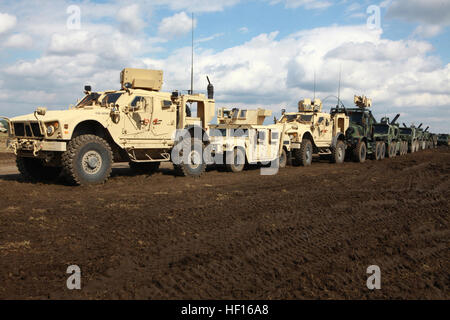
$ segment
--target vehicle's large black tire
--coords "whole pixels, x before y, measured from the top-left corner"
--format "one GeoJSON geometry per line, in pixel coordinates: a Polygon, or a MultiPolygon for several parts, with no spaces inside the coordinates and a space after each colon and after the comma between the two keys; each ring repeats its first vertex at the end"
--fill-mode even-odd
{"type": "Polygon", "coordinates": [[[176,174],[180,176],[191,177],[200,177],[205,171],[207,166],[203,158],[204,150],[204,145],[201,140],[194,138],[189,139],[182,139],[176,147],[180,153],[181,163],[174,163],[174,167],[176,174]],[[182,153],[183,149],[190,150],[190,154],[185,157],[182,153]],[[192,157],[196,158],[193,164],[192,162],[192,157]]]}
{"type": "Polygon", "coordinates": [[[310,166],[312,163],[313,151],[313,147],[311,142],[309,139],[305,138],[302,142],[301,147],[300,149],[295,149],[293,152],[293,165],[296,166],[310,166]]]}
{"type": "Polygon", "coordinates": [[[332,153],[331,158],[331,162],[337,164],[341,164],[343,163],[345,159],[345,155],[346,151],[345,144],[342,140],[337,141],[337,142],[335,147],[332,147],[331,151],[332,153]]]}
{"type": "Polygon", "coordinates": [[[386,145],[385,143],[381,143],[381,149],[380,160],[384,160],[386,157],[386,145]]]}
{"type": "Polygon", "coordinates": [[[61,167],[49,167],[45,166],[42,159],[35,158],[19,157],[19,155],[16,159],[16,164],[19,171],[24,179],[37,182],[42,181],[51,181],[56,180],[60,176],[62,169],[61,167]]]}
{"type": "Polygon", "coordinates": [[[279,158],[278,161],[279,168],[284,168],[286,167],[288,163],[288,159],[286,150],[283,148],[282,150],[279,158]]]}
{"type": "Polygon", "coordinates": [[[107,141],[95,135],[82,135],[73,139],[68,143],[66,152],[62,154],[63,173],[71,184],[82,185],[101,184],[106,182],[110,176],[112,170],[113,156],[111,148],[107,141]]]}
{"type": "Polygon", "coordinates": [[[363,163],[366,161],[367,155],[367,147],[365,142],[364,141],[360,141],[356,146],[353,151],[353,160],[356,162],[363,163]]]}
{"type": "Polygon", "coordinates": [[[159,170],[160,164],[160,162],[142,162],[144,163],[138,162],[130,162],[129,164],[130,168],[134,173],[139,174],[152,174],[159,170]]]}
{"type": "Polygon", "coordinates": [[[392,143],[390,144],[388,144],[387,149],[387,156],[388,158],[392,158],[394,157],[393,152],[394,147],[392,143]]]}
{"type": "Polygon", "coordinates": [[[382,143],[381,142],[377,142],[376,145],[375,151],[375,155],[374,159],[377,160],[381,160],[382,147],[382,143]]]}
{"type": "Polygon", "coordinates": [[[227,170],[227,171],[231,172],[236,173],[243,171],[245,166],[246,160],[246,156],[244,152],[241,148],[235,148],[230,155],[227,156],[225,160],[226,160],[225,166],[227,170]]]}

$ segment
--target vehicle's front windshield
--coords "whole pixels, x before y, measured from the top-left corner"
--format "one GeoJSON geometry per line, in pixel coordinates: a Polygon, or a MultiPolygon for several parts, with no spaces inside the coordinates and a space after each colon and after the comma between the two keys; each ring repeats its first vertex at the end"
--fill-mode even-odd
{"type": "Polygon", "coordinates": [[[388,134],[389,132],[389,126],[385,125],[375,125],[374,128],[374,133],[377,134],[388,134]]]}
{"type": "Polygon", "coordinates": [[[292,115],[288,115],[286,114],[281,118],[281,122],[283,123],[288,122],[292,122],[296,120],[297,119],[297,115],[296,114],[292,115]]]}
{"type": "Polygon", "coordinates": [[[305,122],[311,122],[312,120],[313,115],[307,115],[301,114],[298,120],[298,121],[305,122]]]}
{"type": "Polygon", "coordinates": [[[408,128],[400,128],[400,133],[403,134],[412,134],[412,129],[408,128]]]}
{"type": "Polygon", "coordinates": [[[124,93],[109,93],[111,94],[106,94],[106,95],[102,100],[102,104],[103,106],[107,106],[112,103],[115,104],[122,95],[124,93]]]}
{"type": "Polygon", "coordinates": [[[350,114],[349,112],[350,121],[357,124],[362,124],[362,121],[363,113],[359,112],[351,112],[350,114]]]}
{"type": "Polygon", "coordinates": [[[87,95],[75,106],[78,108],[86,107],[87,106],[91,106],[97,103],[99,101],[97,101],[100,96],[100,94],[96,93],[91,93],[87,95]]]}

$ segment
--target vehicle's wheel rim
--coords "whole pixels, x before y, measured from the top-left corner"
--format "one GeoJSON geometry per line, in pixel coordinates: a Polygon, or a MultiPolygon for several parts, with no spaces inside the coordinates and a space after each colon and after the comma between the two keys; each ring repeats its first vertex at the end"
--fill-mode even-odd
{"type": "Polygon", "coordinates": [[[92,150],[90,151],[89,151],[83,156],[82,161],[83,170],[87,173],[92,175],[96,174],[100,171],[102,167],[103,161],[101,155],[96,151],[92,150]]]}
{"type": "Polygon", "coordinates": [[[201,155],[196,150],[192,150],[194,151],[191,151],[188,158],[190,167],[193,169],[196,169],[200,167],[201,163],[201,155]]]}
{"type": "Polygon", "coordinates": [[[344,154],[343,147],[339,147],[338,150],[338,159],[340,160],[342,159],[344,154]]]}
{"type": "Polygon", "coordinates": [[[311,147],[307,147],[306,154],[306,160],[308,164],[311,160],[311,147]]]}

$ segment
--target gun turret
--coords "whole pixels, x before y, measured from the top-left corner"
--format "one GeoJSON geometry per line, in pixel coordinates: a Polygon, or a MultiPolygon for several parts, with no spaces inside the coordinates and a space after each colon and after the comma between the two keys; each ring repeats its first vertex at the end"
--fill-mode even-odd
{"type": "Polygon", "coordinates": [[[429,126],[423,131],[426,132],[427,132],[429,128],[429,126]]]}
{"type": "Polygon", "coordinates": [[[407,128],[406,124],[404,122],[403,124],[404,128],[407,128]]]}
{"type": "Polygon", "coordinates": [[[419,130],[422,126],[424,124],[422,123],[421,123],[418,127],[419,130]]]}
{"type": "Polygon", "coordinates": [[[391,121],[391,125],[395,124],[398,119],[400,116],[400,114],[397,114],[395,118],[391,121]]]}
{"type": "Polygon", "coordinates": [[[356,96],[355,94],[354,99],[354,101],[355,105],[361,108],[368,108],[372,106],[372,100],[364,96],[356,96]]]}

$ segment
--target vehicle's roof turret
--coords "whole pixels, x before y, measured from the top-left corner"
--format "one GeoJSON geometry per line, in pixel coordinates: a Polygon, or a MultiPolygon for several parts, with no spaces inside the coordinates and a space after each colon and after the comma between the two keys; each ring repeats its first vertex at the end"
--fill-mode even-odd
{"type": "Polygon", "coordinates": [[[299,112],[314,112],[312,111],[320,112],[322,111],[322,107],[323,105],[321,100],[319,99],[315,99],[313,103],[311,100],[312,99],[304,99],[300,101],[299,100],[298,107],[299,112]]]}
{"type": "Polygon", "coordinates": [[[368,108],[372,106],[372,100],[368,98],[365,96],[356,96],[355,94],[354,99],[354,101],[355,105],[361,108],[368,108]]]}
{"type": "Polygon", "coordinates": [[[121,83],[122,89],[130,88],[131,89],[141,89],[155,91],[160,91],[162,87],[163,81],[163,71],[159,70],[133,69],[131,68],[125,68],[121,73],[121,83]]]}

